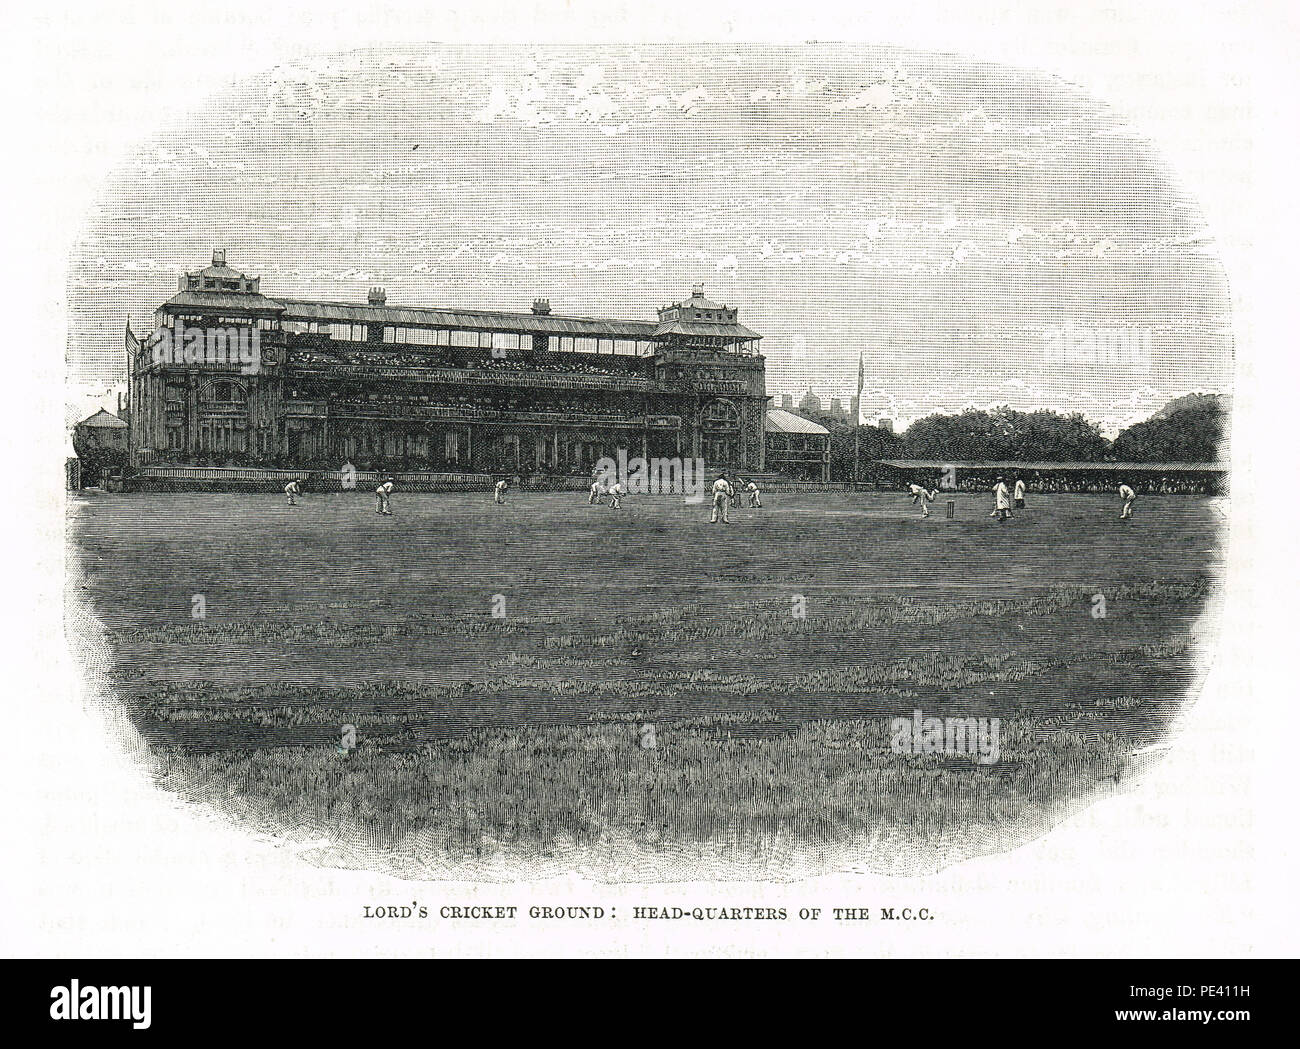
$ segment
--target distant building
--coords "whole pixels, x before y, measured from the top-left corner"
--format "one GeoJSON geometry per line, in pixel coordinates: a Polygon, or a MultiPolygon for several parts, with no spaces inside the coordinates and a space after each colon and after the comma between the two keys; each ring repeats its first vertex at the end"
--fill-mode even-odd
{"type": "Polygon", "coordinates": [[[892,418],[888,417],[881,417],[877,424],[879,428],[887,432],[892,433],[894,432],[894,422],[892,418]]]}
{"type": "Polygon", "coordinates": [[[785,410],[791,410],[795,407],[793,397],[793,395],[789,393],[784,393],[781,398],[781,403],[780,407],[785,410]]]}
{"type": "Polygon", "coordinates": [[[101,484],[108,473],[124,468],[128,461],[128,424],[106,410],[102,409],[76,424],[72,433],[72,442],[79,464],[78,488],[82,484],[95,486],[101,484]]]}
{"type": "Polygon", "coordinates": [[[815,414],[820,414],[823,409],[822,402],[810,387],[807,392],[799,402],[798,407],[800,411],[815,414]]]}
{"type": "Polygon", "coordinates": [[[782,409],[772,409],[767,412],[766,423],[767,445],[767,467],[796,479],[828,482],[830,478],[830,434],[826,428],[801,416],[782,409]]]}
{"type": "Polygon", "coordinates": [[[78,454],[84,456],[83,449],[87,451],[100,450],[126,453],[127,449],[127,423],[106,410],[101,409],[87,418],[77,423],[74,429],[74,445],[78,450],[78,454]]]}

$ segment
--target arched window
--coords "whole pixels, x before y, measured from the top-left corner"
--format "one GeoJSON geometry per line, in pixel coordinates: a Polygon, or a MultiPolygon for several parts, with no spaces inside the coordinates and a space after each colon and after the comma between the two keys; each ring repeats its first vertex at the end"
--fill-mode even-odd
{"type": "Polygon", "coordinates": [[[247,392],[242,384],[231,380],[223,379],[216,379],[204,386],[202,392],[202,400],[204,404],[226,407],[236,407],[243,406],[247,401],[247,392]]]}
{"type": "Polygon", "coordinates": [[[715,400],[706,405],[702,414],[702,423],[705,428],[711,430],[721,430],[739,428],[739,412],[733,404],[724,400],[715,400]]]}

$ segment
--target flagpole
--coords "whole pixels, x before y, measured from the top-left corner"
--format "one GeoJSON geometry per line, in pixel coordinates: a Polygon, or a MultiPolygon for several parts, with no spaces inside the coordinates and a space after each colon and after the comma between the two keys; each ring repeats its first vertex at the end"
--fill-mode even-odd
{"type": "Polygon", "coordinates": [[[133,334],[130,330],[129,315],[126,321],[126,338],[124,343],[127,359],[126,394],[126,410],[127,438],[128,464],[132,466],[132,456],[135,435],[133,423],[134,405],[132,383],[132,375],[134,364],[131,342],[133,334]]]}
{"type": "Polygon", "coordinates": [[[856,404],[854,426],[855,441],[854,446],[853,481],[855,485],[859,483],[860,443],[861,417],[862,412],[861,403],[863,384],[863,359],[860,353],[856,404]]]}

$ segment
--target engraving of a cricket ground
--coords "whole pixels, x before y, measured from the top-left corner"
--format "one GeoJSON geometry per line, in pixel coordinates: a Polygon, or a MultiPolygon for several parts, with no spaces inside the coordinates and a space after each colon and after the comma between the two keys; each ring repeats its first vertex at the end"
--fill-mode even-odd
{"type": "Polygon", "coordinates": [[[1169,746],[1213,648],[1226,536],[1232,349],[1227,280],[1198,208],[1149,142],[1104,102],[1050,74],[950,56],[864,46],[694,46],[570,48],[406,47],[316,56],[234,84],[141,144],[108,181],[72,255],[69,274],[68,633],[101,714],[163,789],[284,843],[308,861],[425,878],[512,880],[573,871],[606,881],[804,877],[843,869],[916,874],[1025,843],[1095,799],[1129,788],[1169,746]]]}

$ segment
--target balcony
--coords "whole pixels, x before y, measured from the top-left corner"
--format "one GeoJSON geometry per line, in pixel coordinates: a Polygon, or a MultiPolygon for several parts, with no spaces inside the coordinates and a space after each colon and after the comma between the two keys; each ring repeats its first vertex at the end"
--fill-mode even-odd
{"type": "Polygon", "coordinates": [[[680,392],[680,388],[675,388],[641,376],[596,375],[579,372],[546,372],[523,369],[485,369],[436,366],[400,366],[350,363],[345,361],[307,360],[302,355],[290,353],[289,364],[294,376],[363,379],[395,379],[440,384],[559,389],[584,389],[623,392],[680,392]]]}
{"type": "MultiPolygon", "coordinates": [[[[681,417],[660,415],[650,416],[594,413],[502,410],[467,405],[459,406],[407,405],[376,402],[336,402],[329,405],[329,418],[336,420],[415,421],[481,422],[486,423],[597,426],[628,428],[681,428],[681,417]]],[[[325,417],[323,406],[312,406],[317,417],[325,417]]]]}

